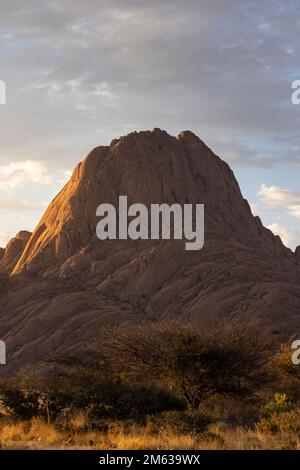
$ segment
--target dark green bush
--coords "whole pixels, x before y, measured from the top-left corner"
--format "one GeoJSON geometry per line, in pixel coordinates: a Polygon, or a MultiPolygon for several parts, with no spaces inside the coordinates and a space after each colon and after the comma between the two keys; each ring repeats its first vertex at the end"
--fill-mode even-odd
{"type": "Polygon", "coordinates": [[[92,393],[89,398],[89,402],[90,416],[94,418],[129,419],[141,420],[147,415],[149,415],[167,410],[182,409],[183,405],[177,398],[164,391],[153,388],[132,386],[120,383],[105,383],[97,387],[92,393]]]}
{"type": "Polygon", "coordinates": [[[16,387],[2,386],[0,392],[0,399],[1,405],[5,412],[13,416],[26,420],[39,415],[39,394],[34,391],[22,391],[16,387]]]}
{"type": "Polygon", "coordinates": [[[26,420],[35,417],[45,417],[48,421],[53,420],[61,413],[64,408],[71,405],[74,399],[70,394],[60,390],[51,389],[47,391],[43,391],[37,388],[20,388],[15,385],[7,384],[0,386],[0,401],[2,408],[5,413],[18,418],[26,420]]]}

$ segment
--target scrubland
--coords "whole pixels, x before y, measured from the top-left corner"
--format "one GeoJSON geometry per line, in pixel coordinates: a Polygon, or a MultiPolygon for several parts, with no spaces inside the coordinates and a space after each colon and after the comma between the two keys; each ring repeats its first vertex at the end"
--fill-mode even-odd
{"type": "Polygon", "coordinates": [[[49,363],[24,369],[15,376],[0,380],[0,445],[2,449],[105,449],[109,450],[150,449],[174,450],[179,449],[289,449],[300,450],[300,367],[291,361],[291,350],[289,344],[268,342],[260,325],[241,325],[232,323],[208,332],[197,332],[194,328],[175,322],[157,322],[152,324],[127,325],[105,332],[105,337],[78,354],[56,358],[49,363]]]}

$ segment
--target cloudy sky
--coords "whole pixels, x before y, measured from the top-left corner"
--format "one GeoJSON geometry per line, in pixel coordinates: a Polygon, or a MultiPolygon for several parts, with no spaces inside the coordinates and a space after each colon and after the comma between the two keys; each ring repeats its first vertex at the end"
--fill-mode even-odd
{"type": "Polygon", "coordinates": [[[292,248],[300,243],[300,107],[291,103],[291,83],[300,78],[300,31],[299,0],[47,0],[0,0],[0,79],[7,84],[7,104],[0,107],[0,246],[21,229],[33,229],[46,206],[65,182],[74,166],[94,146],[109,143],[114,138],[134,130],[162,128],[173,134],[188,128],[199,135],[211,148],[231,165],[239,181],[243,194],[250,202],[254,213],[292,248]]]}

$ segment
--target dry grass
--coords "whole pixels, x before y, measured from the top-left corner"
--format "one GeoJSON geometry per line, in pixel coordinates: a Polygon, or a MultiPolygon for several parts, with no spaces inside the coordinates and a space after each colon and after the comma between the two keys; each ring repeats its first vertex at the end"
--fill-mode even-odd
{"type": "MultiPolygon", "coordinates": [[[[252,450],[261,449],[295,449],[300,450],[300,433],[296,430],[283,428],[274,434],[260,431],[249,430],[244,427],[231,428],[226,424],[221,422],[209,426],[205,432],[198,434],[179,434],[166,429],[162,432],[154,432],[147,428],[135,425],[126,428],[121,425],[116,425],[107,432],[91,431],[83,432],[84,416],[79,416],[73,419],[71,431],[58,430],[55,426],[35,418],[28,422],[9,423],[1,420],[0,427],[0,441],[2,449],[64,449],[68,448],[95,449],[118,449],[125,450],[144,449],[163,449],[168,450],[175,449],[248,449],[252,450]]],[[[290,420],[288,414],[282,421],[290,420]]]]}
{"type": "Polygon", "coordinates": [[[54,427],[45,423],[45,422],[35,418],[29,422],[9,423],[1,423],[0,430],[0,440],[2,448],[37,448],[44,447],[46,448],[56,446],[61,440],[61,435],[54,427]]]}

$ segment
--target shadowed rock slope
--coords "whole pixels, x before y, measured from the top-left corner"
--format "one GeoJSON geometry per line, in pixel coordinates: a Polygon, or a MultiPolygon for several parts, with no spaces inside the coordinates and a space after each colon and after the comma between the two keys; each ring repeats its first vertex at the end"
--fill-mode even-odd
{"type": "Polygon", "coordinates": [[[254,217],[229,166],[217,156],[193,133],[186,131],[174,137],[158,129],[130,134],[113,141],[110,146],[97,147],[76,167],[70,180],[49,206],[33,234],[22,238],[25,242],[20,250],[16,249],[17,257],[7,255],[13,242],[9,243],[0,261],[0,338],[7,341],[8,362],[4,372],[9,373],[22,365],[51,358],[55,354],[74,349],[94,337],[105,322],[117,323],[143,318],[165,318],[169,317],[191,321],[199,326],[208,325],[221,318],[238,315],[244,318],[263,316],[270,324],[273,331],[285,335],[297,332],[300,325],[300,260],[299,249],[294,253],[283,245],[280,238],[264,227],[258,217],[254,217]],[[102,203],[112,203],[117,206],[119,195],[127,195],[129,204],[136,202],[143,203],[149,207],[151,203],[205,203],[205,245],[201,251],[185,251],[183,240],[101,241],[96,238],[96,207],[102,203]]]}

